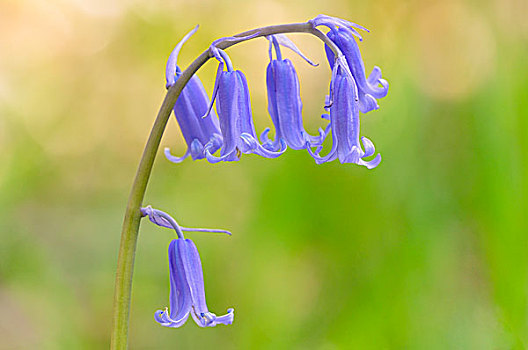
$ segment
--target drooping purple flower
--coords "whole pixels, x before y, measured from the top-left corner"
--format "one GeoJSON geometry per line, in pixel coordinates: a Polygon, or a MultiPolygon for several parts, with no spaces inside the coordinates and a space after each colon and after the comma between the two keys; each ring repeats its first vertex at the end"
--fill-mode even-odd
{"type": "MultiPolygon", "coordinates": [[[[205,158],[204,147],[207,143],[210,143],[210,149],[213,153],[222,146],[222,139],[218,120],[213,110],[208,112],[209,100],[204,88],[199,78],[195,75],[193,75],[180,94],[174,106],[173,110],[188,148],[184,156],[180,157],[176,157],[171,154],[168,148],[165,149],[165,154],[168,159],[173,162],[178,163],[182,161],[190,155],[195,160],[205,158]]],[[[183,73],[177,64],[177,58],[182,45],[197,31],[198,25],[182,39],[176,46],[169,57],[166,68],[166,84],[167,88],[173,85],[180,76],[183,73]]]]}
{"type": "Polygon", "coordinates": [[[195,244],[189,239],[184,239],[182,231],[227,232],[223,230],[189,229],[180,227],[172,217],[161,211],[149,207],[141,209],[143,216],[148,216],[151,221],[160,226],[173,228],[178,233],[178,238],[170,242],[169,249],[170,290],[169,307],[155,312],[154,319],[163,326],[175,328],[182,326],[190,315],[200,327],[213,327],[219,324],[232,325],[234,318],[234,309],[230,308],[225,316],[217,316],[208,310],[205,298],[203,275],[201,261],[195,244]]]}
{"type": "Polygon", "coordinates": [[[268,110],[276,131],[274,142],[268,139],[267,135],[270,130],[269,128],[264,131],[261,136],[263,146],[273,151],[278,151],[280,148],[280,141],[284,140],[287,145],[293,149],[297,150],[306,148],[308,144],[311,147],[320,146],[324,139],[324,131],[320,129],[320,136],[311,136],[304,130],[302,116],[302,102],[300,96],[300,90],[298,77],[292,62],[288,59],[282,59],[281,51],[279,44],[286,46],[298,53],[311,64],[316,65],[303,56],[295,45],[285,36],[281,35],[270,36],[270,48],[269,52],[270,58],[270,62],[267,68],[267,74],[268,110]],[[272,45],[275,49],[276,55],[276,60],[272,56],[272,45]]]}
{"type": "Polygon", "coordinates": [[[220,122],[220,127],[223,138],[223,145],[220,152],[220,157],[214,156],[214,144],[210,143],[205,146],[205,153],[209,162],[214,163],[222,161],[235,161],[239,160],[241,154],[254,153],[267,158],[274,158],[279,156],[286,150],[286,146],[283,140],[279,152],[274,152],[264,148],[257,140],[252,115],[249,91],[245,75],[240,70],[234,70],[231,61],[225,52],[212,45],[211,48],[213,54],[220,62],[217,73],[213,97],[211,104],[216,100],[216,107],[220,122]],[[227,71],[223,70],[225,64],[227,71]]]}
{"type": "MultiPolygon", "coordinates": [[[[379,108],[377,99],[387,96],[389,86],[388,82],[382,78],[381,69],[375,66],[368,78],[366,77],[364,65],[358,45],[354,37],[355,36],[362,40],[355,28],[366,30],[366,29],[353,23],[337,18],[321,15],[312,20],[315,25],[324,25],[331,29],[327,35],[330,40],[331,40],[337,45],[344,55],[358,88],[359,106],[361,112],[366,113],[372,110],[379,108]]],[[[335,56],[333,52],[329,47],[325,45],[326,54],[331,68],[333,68],[335,60],[335,56]]]]}
{"type": "Polygon", "coordinates": [[[375,168],[381,162],[381,157],[378,153],[375,158],[369,161],[362,159],[372,156],[375,152],[375,148],[372,142],[366,137],[361,138],[364,149],[361,147],[359,134],[360,130],[358,90],[355,82],[349,75],[342,72],[341,68],[334,66],[331,85],[333,85],[331,95],[332,103],[329,108],[330,112],[330,126],[332,130],[332,139],[333,143],[330,151],[327,155],[322,157],[318,154],[321,147],[314,153],[309,146],[307,150],[314,158],[318,164],[331,161],[338,158],[341,163],[353,163],[365,166],[369,169],[375,168]]]}

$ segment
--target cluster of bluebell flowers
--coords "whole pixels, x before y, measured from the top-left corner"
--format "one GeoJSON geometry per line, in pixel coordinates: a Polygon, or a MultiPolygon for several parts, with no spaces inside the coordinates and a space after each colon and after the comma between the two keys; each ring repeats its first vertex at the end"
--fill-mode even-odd
{"type": "Polygon", "coordinates": [[[218,316],[208,310],[205,298],[203,275],[201,261],[196,247],[192,240],[184,238],[183,231],[224,233],[231,235],[230,231],[211,229],[189,228],[179,226],[171,216],[164,212],[148,206],[141,209],[142,216],[148,216],[151,222],[159,226],[174,229],[178,237],[170,242],[168,251],[169,255],[170,288],[169,307],[155,312],[154,318],[161,326],[176,328],[182,326],[190,315],[200,327],[213,327],[219,324],[231,325],[234,318],[234,311],[231,307],[224,316],[218,316]]]}
{"type": "MultiPolygon", "coordinates": [[[[375,146],[367,137],[360,137],[360,112],[364,114],[379,108],[377,100],[386,96],[388,92],[388,82],[381,77],[381,69],[376,66],[367,78],[357,41],[362,39],[357,29],[368,31],[359,25],[334,17],[320,15],[308,22],[315,28],[323,26],[330,30],[326,35],[340,51],[338,56],[326,45],[327,57],[331,70],[330,92],[325,105],[327,112],[322,116],[329,122],[324,129],[320,128],[318,135],[311,135],[305,131],[303,124],[299,79],[292,62],[282,58],[281,46],[291,49],[313,65],[284,34],[268,35],[270,63],[267,68],[266,81],[268,96],[268,110],[276,133],[272,141],[268,136],[271,129],[264,130],[258,139],[253,122],[250,97],[247,80],[243,72],[235,69],[227,53],[216,46],[217,40],[209,48],[210,55],[220,61],[211,101],[208,97],[199,78],[195,74],[183,89],[174,107],[174,113],[188,147],[187,152],[181,157],[173,156],[167,147],[164,153],[169,160],[178,163],[190,155],[194,160],[205,159],[211,163],[239,160],[242,154],[252,153],[268,158],[277,158],[289,147],[296,150],[306,149],[318,164],[338,159],[342,163],[353,163],[373,169],[382,161],[380,154],[375,155],[375,146]],[[330,134],[332,139],[332,145],[327,155],[321,155],[324,141],[330,134]],[[216,113],[212,109],[216,103],[216,113]]],[[[177,56],[183,44],[196,31],[197,26],[181,40],[172,52],[167,63],[166,74],[167,87],[172,86],[182,73],[177,64],[177,56]]]]}
{"type": "MultiPolygon", "coordinates": [[[[289,38],[282,34],[269,35],[269,62],[266,73],[266,82],[268,97],[268,109],[275,131],[274,138],[270,140],[268,127],[258,137],[254,126],[248,84],[244,73],[236,69],[226,52],[217,46],[220,41],[241,39],[237,38],[223,38],[211,44],[208,53],[219,62],[211,100],[198,77],[194,74],[183,88],[174,106],[173,110],[188,148],[184,156],[176,157],[165,148],[165,155],[172,162],[179,163],[189,156],[194,160],[205,159],[211,163],[226,161],[238,161],[242,154],[255,154],[268,158],[280,157],[289,147],[295,150],[305,149],[314,159],[317,164],[338,160],[342,163],[353,163],[373,169],[382,161],[380,154],[375,155],[375,146],[368,138],[360,136],[360,113],[364,114],[379,108],[377,100],[386,96],[388,92],[388,82],[382,78],[380,68],[376,66],[367,78],[357,41],[363,40],[357,30],[367,30],[356,24],[334,17],[320,15],[308,22],[312,28],[327,27],[326,41],[332,48],[325,46],[326,54],[331,70],[330,90],[324,108],[327,112],[322,117],[329,122],[324,129],[320,128],[318,134],[312,136],[304,129],[299,79],[292,62],[282,56],[281,47],[286,47],[299,55],[310,64],[316,66],[296,46],[289,38]],[[332,141],[331,149],[325,155],[321,155],[325,141],[330,134],[332,141]],[[216,114],[212,106],[216,104],[216,114]]],[[[176,328],[184,324],[190,314],[200,327],[211,327],[217,324],[232,324],[234,317],[234,310],[229,308],[226,315],[218,316],[208,311],[205,299],[202,265],[196,247],[192,241],[183,237],[183,231],[221,232],[231,234],[223,230],[192,229],[179,226],[173,218],[161,211],[146,207],[140,212],[157,225],[174,229],[179,237],[169,244],[170,298],[169,307],[155,312],[155,320],[163,326],[176,328]]],[[[183,44],[197,31],[197,26],[179,42],[169,57],[166,69],[166,87],[170,88],[183,74],[176,61],[183,44]]]]}

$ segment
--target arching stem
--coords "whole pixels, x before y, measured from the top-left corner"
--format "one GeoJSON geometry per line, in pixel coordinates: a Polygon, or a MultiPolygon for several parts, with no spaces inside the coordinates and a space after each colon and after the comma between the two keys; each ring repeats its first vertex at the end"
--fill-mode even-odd
{"type": "MultiPolygon", "coordinates": [[[[130,193],[124,219],[119,250],[115,287],[113,313],[113,321],[111,337],[111,349],[127,349],[131,292],[134,262],[141,216],[140,211],[156,155],[158,151],[162,136],[174,105],[183,88],[200,67],[211,58],[210,51],[206,50],[197,58],[193,61],[177,80],[175,84],[169,88],[158,113],[142,155],[130,193]]],[[[260,28],[238,34],[233,37],[218,41],[215,46],[221,49],[226,49],[238,43],[259,37],[284,33],[307,33],[317,36],[335,52],[337,58],[340,53],[338,48],[321,32],[312,26],[312,22],[280,25],[260,28]],[[246,37],[256,33],[256,35],[249,38],[246,37]]]]}

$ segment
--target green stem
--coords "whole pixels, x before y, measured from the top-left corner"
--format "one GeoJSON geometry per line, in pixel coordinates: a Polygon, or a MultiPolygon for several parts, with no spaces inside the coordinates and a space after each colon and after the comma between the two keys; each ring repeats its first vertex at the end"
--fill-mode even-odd
{"type": "MultiPolygon", "coordinates": [[[[111,349],[127,349],[132,280],[136,248],[141,217],[140,211],[155,158],[172,109],[183,88],[200,67],[211,58],[210,51],[206,50],[199,57],[194,60],[178,79],[174,85],[170,87],[164,99],[153,126],[142,156],[132,187],[128,201],[123,224],[119,252],[116,276],[113,313],[113,327],[111,335],[111,349]]],[[[280,25],[265,27],[238,34],[232,39],[219,40],[216,44],[217,48],[226,49],[240,42],[264,36],[283,33],[302,32],[313,34],[325,42],[336,54],[340,54],[339,50],[323,33],[316,29],[309,23],[304,23],[280,25]],[[242,38],[258,32],[256,36],[249,38],[242,38]]]]}

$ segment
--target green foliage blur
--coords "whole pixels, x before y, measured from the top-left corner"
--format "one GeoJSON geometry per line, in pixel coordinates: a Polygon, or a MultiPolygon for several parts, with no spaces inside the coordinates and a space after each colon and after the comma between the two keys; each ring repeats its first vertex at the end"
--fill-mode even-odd
{"type": "MultiPolygon", "coordinates": [[[[290,150],[276,161],[245,155],[240,162],[212,165],[202,161],[172,165],[159,152],[145,202],[172,214],[182,225],[230,229],[233,237],[190,233],[202,257],[209,310],[218,314],[235,307],[235,324],[202,330],[191,321],[178,330],[161,327],[153,319],[154,311],[167,306],[169,290],[167,248],[175,233],[144,222],[141,228],[134,277],[130,337],[130,349],[521,349],[528,346],[528,121],[528,46],[527,3],[519,0],[459,1],[290,1],[117,1],[3,0],[0,5],[0,349],[108,349],[112,310],[113,287],[121,225],[129,190],[146,138],[165,93],[164,72],[166,58],[178,40],[198,22],[202,28],[182,49],[179,63],[184,68],[215,39],[260,26],[304,21],[321,13],[337,16],[365,25],[371,32],[360,45],[368,72],[377,64],[390,84],[389,96],[379,101],[382,109],[362,116],[362,134],[371,138],[384,160],[376,170],[337,163],[317,165],[306,152],[290,150]]],[[[315,38],[300,34],[290,36],[320,67],[312,68],[286,49],[284,54],[295,62],[300,78],[306,128],[313,133],[325,123],[321,118],[330,75],[321,43],[315,38]]],[[[229,49],[235,66],[246,73],[250,85],[255,122],[258,132],[270,125],[265,88],[268,43],[260,39],[229,49]]],[[[186,149],[173,117],[161,145],[179,155],[186,149]]],[[[216,63],[211,61],[198,73],[208,92],[212,92],[216,63]]]]}

